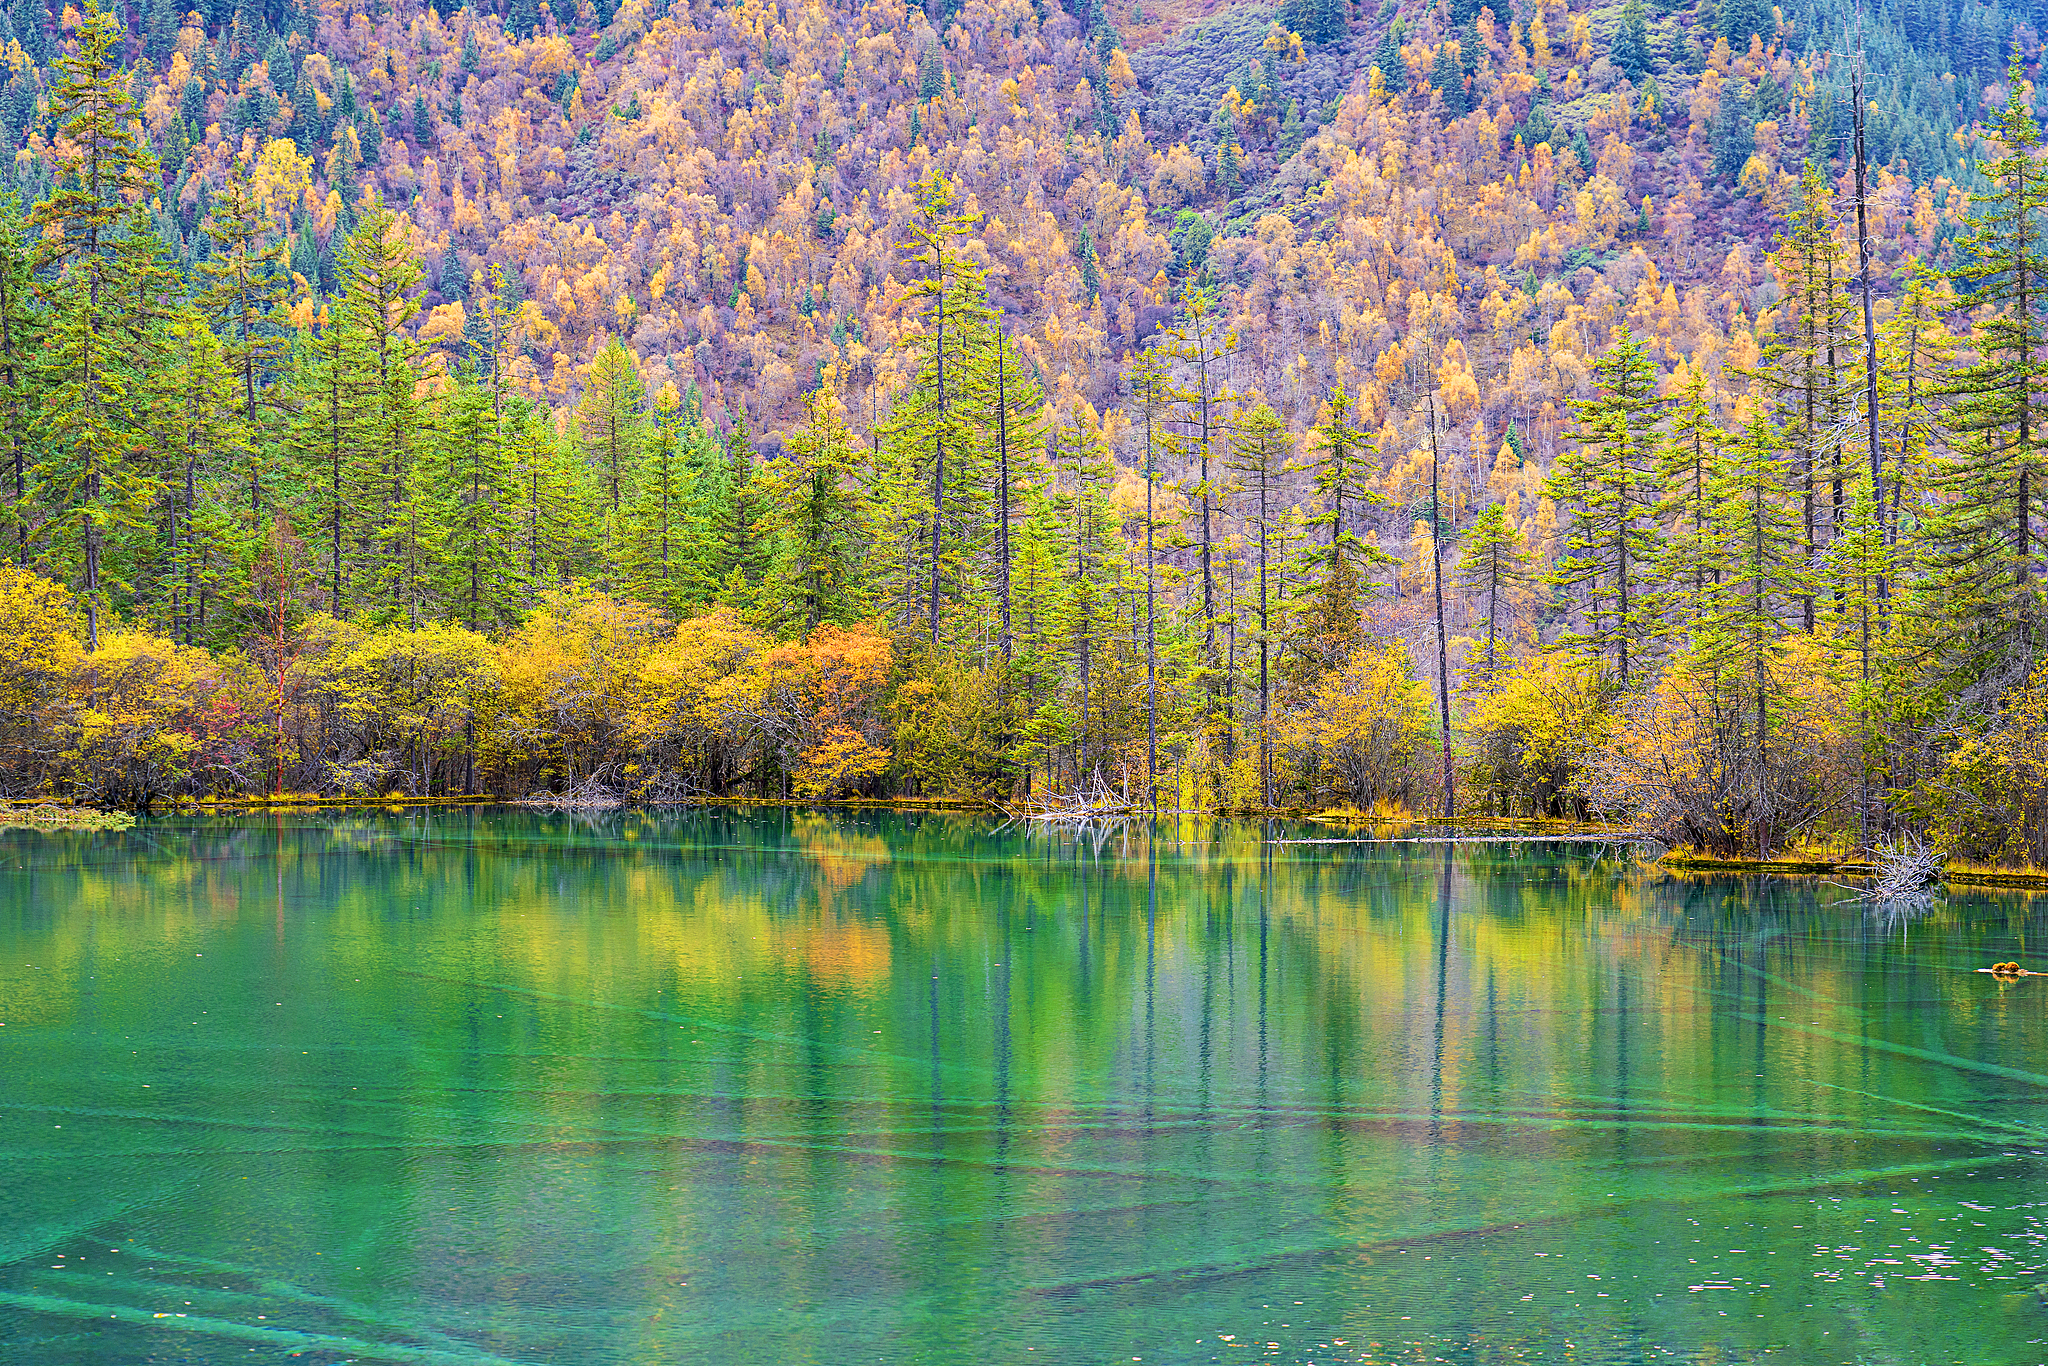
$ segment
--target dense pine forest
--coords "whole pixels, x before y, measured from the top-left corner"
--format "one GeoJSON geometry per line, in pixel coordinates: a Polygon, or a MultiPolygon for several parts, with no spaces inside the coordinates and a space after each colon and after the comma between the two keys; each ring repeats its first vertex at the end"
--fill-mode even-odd
{"type": "Polygon", "coordinates": [[[10,0],[2,15],[0,269],[0,784],[130,807],[194,793],[557,794],[636,801],[883,796],[993,800],[1093,789],[1187,810],[1308,808],[1616,819],[1707,851],[1744,854],[1921,832],[1957,857],[2048,863],[2048,675],[2038,674],[2048,425],[2048,166],[2037,121],[2033,11],[1919,0],[1869,13],[1738,0],[1357,5],[1318,0],[1199,13],[1202,0],[931,0],[507,2],[500,10],[403,0],[147,0],[137,9],[10,0]]]}

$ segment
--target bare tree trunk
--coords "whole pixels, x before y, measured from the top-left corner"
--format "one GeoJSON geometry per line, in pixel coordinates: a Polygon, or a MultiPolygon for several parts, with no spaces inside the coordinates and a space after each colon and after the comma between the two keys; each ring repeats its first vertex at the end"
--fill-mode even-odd
{"type": "Polygon", "coordinates": [[[999,611],[999,647],[1005,665],[1012,659],[1010,519],[1010,486],[1007,443],[1007,406],[1005,360],[1006,339],[998,327],[996,338],[997,422],[998,445],[996,534],[999,611]]]}
{"type": "Polygon", "coordinates": [[[1157,817],[1157,712],[1158,708],[1156,666],[1156,560],[1154,544],[1154,487],[1156,475],[1149,412],[1147,422],[1146,486],[1146,635],[1148,789],[1150,811],[1157,817]]]}
{"type": "Polygon", "coordinates": [[[1429,418],[1432,461],[1431,470],[1431,487],[1433,583],[1441,741],[1441,765],[1443,792],[1443,816],[1446,821],[1453,819],[1455,812],[1451,732],[1448,693],[1447,645],[1442,577],[1441,510],[1439,502],[1439,456],[1433,393],[1429,401],[1429,418]]]}
{"type": "MultiPolygon", "coordinates": [[[[1855,75],[1854,154],[1859,260],[1866,371],[1865,396],[1869,468],[1873,507],[1882,527],[1885,507],[1881,467],[1877,389],[1877,357],[1873,318],[1871,272],[1871,245],[1867,227],[1867,187],[1865,149],[1866,112],[1863,95],[1864,66],[1860,15],[1858,11],[1858,63],[1855,75]]],[[[1879,603],[1884,603],[1889,593],[1886,578],[1880,573],[1876,586],[1879,603]]]]}

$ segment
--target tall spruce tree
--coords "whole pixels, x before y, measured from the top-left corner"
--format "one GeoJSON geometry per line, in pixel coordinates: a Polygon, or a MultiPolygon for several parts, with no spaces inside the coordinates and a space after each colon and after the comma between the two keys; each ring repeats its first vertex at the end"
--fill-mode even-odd
{"type": "Polygon", "coordinates": [[[2048,250],[2042,217],[2048,206],[2048,165],[2043,164],[2041,134],[2024,92],[2028,88],[2016,53],[2008,72],[2009,94],[1997,128],[2000,155],[1980,166],[1989,187],[1972,197],[1969,216],[1959,240],[1960,262],[1953,273],[1960,307],[1979,315],[1972,343],[1975,360],[1953,372],[1947,385],[1949,449],[1933,481],[1942,498],[1931,518],[1930,569],[1939,577],[1949,638],[1964,650],[1969,667],[1981,667],[2012,649],[2032,650],[2041,618],[2035,572],[2041,549],[2032,520],[2044,476],[2041,393],[2048,366],[2044,354],[2044,315],[2048,315],[2048,250]]]}
{"type": "Polygon", "coordinates": [[[1371,508],[1387,501],[1371,484],[1379,469],[1376,439],[1356,422],[1351,399],[1340,383],[1333,388],[1309,434],[1310,514],[1295,573],[1306,584],[1295,644],[1300,666],[1296,671],[1306,680],[1346,660],[1361,640],[1361,612],[1373,566],[1391,562],[1391,558],[1357,534],[1371,508]]]}
{"type": "MultiPolygon", "coordinates": [[[[1817,165],[1806,165],[1785,231],[1780,235],[1773,260],[1781,276],[1792,283],[1777,334],[1766,347],[1760,380],[1775,399],[1777,426],[1793,457],[1792,476],[1800,488],[1802,543],[1810,561],[1823,553],[1839,518],[1843,441],[1839,426],[1849,398],[1842,361],[1847,355],[1849,299],[1845,289],[1846,275],[1830,185],[1817,165]]],[[[1816,606],[1811,598],[1802,602],[1802,629],[1814,630],[1816,606]]]]}
{"type": "Polygon", "coordinates": [[[723,437],[723,464],[713,507],[712,586],[714,594],[736,606],[752,608],[774,554],[766,536],[769,513],[764,489],[755,479],[756,454],[745,412],[734,412],[732,424],[723,437]]]}
{"type": "Polygon", "coordinates": [[[1659,493],[1654,462],[1662,440],[1656,369],[1643,344],[1624,326],[1594,367],[1597,396],[1574,404],[1573,443],[1560,455],[1550,478],[1549,496],[1569,519],[1563,549],[1548,579],[1552,586],[1578,600],[1583,625],[1560,636],[1558,644],[1600,665],[1614,681],[1626,688],[1647,664],[1643,647],[1658,631],[1647,590],[1659,543],[1653,514],[1659,493]]]}
{"type": "Polygon", "coordinates": [[[415,471],[420,441],[417,397],[419,347],[409,326],[419,311],[423,272],[410,247],[401,221],[384,206],[372,202],[345,243],[338,262],[343,288],[334,310],[348,447],[344,496],[353,499],[359,538],[358,603],[380,620],[420,624],[427,607],[428,573],[415,471]]]}
{"type": "Polygon", "coordinates": [[[608,337],[592,361],[576,416],[585,454],[604,489],[609,517],[618,518],[637,471],[647,434],[647,394],[635,356],[615,337],[608,337]]]}
{"type": "Polygon", "coordinates": [[[1723,435],[1714,418],[1704,375],[1687,368],[1672,397],[1667,438],[1658,454],[1657,475],[1662,494],[1655,512],[1663,534],[1663,554],[1654,572],[1663,594],[1662,623],[1668,631],[1684,634],[1711,609],[1712,593],[1722,574],[1721,524],[1716,515],[1716,492],[1725,474],[1723,435]]]}
{"type": "Polygon", "coordinates": [[[443,613],[459,619],[472,630],[497,629],[515,620],[526,586],[517,571],[514,469],[497,403],[490,387],[463,375],[436,398],[419,470],[424,517],[423,552],[435,581],[432,587],[443,613]]]}
{"type": "MultiPolygon", "coordinates": [[[[1212,754],[1226,766],[1231,758],[1232,736],[1222,708],[1227,679],[1218,648],[1218,602],[1216,590],[1218,477],[1228,408],[1227,363],[1237,344],[1207,290],[1196,286],[1184,294],[1177,319],[1166,330],[1164,349],[1177,363],[1182,404],[1181,419],[1183,445],[1191,459],[1180,488],[1195,506],[1200,597],[1201,681],[1206,698],[1212,754]]],[[[1222,766],[1213,775],[1221,783],[1222,766]]]]}
{"type": "MultiPolygon", "coordinates": [[[[252,193],[247,158],[237,158],[231,165],[220,192],[214,198],[204,229],[213,249],[197,268],[204,284],[199,296],[200,308],[229,347],[247,423],[253,432],[257,425],[258,391],[269,382],[285,350],[285,338],[276,316],[289,291],[288,244],[281,234],[273,237],[273,226],[252,193]]],[[[252,457],[247,473],[251,515],[262,512],[261,468],[252,457]]]]}
{"type": "Polygon", "coordinates": [[[1012,527],[1033,474],[1043,455],[1045,394],[1035,372],[998,323],[968,330],[969,345],[963,353],[965,417],[979,440],[980,463],[988,465],[988,516],[993,538],[988,555],[990,585],[995,599],[999,653],[1007,660],[1011,652],[1012,527]]]}
{"type": "Polygon", "coordinates": [[[701,550],[690,513],[702,494],[690,453],[703,436],[695,414],[685,412],[680,392],[669,382],[656,397],[652,421],[625,510],[622,534],[620,585],[625,593],[680,618],[691,604],[701,550]]]}
{"type": "Polygon", "coordinates": [[[1147,741],[1147,801],[1155,815],[1158,807],[1158,621],[1157,492],[1162,462],[1172,463],[1180,452],[1172,416],[1182,396],[1173,385],[1166,357],[1154,346],[1137,355],[1128,376],[1135,419],[1142,442],[1142,476],[1144,480],[1145,634],[1147,741]]]}
{"type": "Polygon", "coordinates": [[[27,561],[30,532],[38,517],[28,484],[38,426],[46,415],[40,396],[40,374],[36,362],[41,353],[45,317],[37,304],[34,257],[17,197],[0,197],[0,486],[4,486],[5,525],[0,530],[8,554],[19,562],[27,561]]]}
{"type": "Polygon", "coordinates": [[[929,488],[929,504],[917,514],[924,536],[906,549],[915,559],[905,567],[922,573],[921,601],[927,634],[935,646],[941,642],[942,601],[950,587],[953,597],[963,597],[968,556],[986,524],[977,506],[985,489],[979,476],[976,435],[969,420],[970,355],[986,346],[991,318],[982,270],[959,247],[979,219],[959,209],[956,187],[936,168],[917,184],[917,210],[904,240],[896,244],[915,273],[904,295],[918,326],[910,344],[918,366],[911,386],[893,407],[885,430],[900,466],[929,488]]]}
{"type": "Polygon", "coordinates": [[[775,463],[769,500],[779,553],[773,574],[782,627],[807,635],[823,623],[850,624],[862,610],[859,557],[863,548],[865,515],[856,474],[857,456],[835,393],[822,386],[807,398],[805,418],[788,436],[785,459],[775,463]]]}
{"type": "Polygon", "coordinates": [[[1240,519],[1250,531],[1257,582],[1256,610],[1258,658],[1258,749],[1262,807],[1273,807],[1272,736],[1272,623],[1275,576],[1279,566],[1273,554],[1283,511],[1280,490],[1293,444],[1285,423],[1269,405],[1261,401],[1237,417],[1231,435],[1228,466],[1236,475],[1237,492],[1241,501],[1240,519]]]}
{"type": "Polygon", "coordinates": [[[219,644],[223,626],[234,624],[233,599],[246,596],[235,581],[255,532],[247,519],[234,517],[221,502],[222,484],[231,498],[237,489],[237,476],[247,462],[252,433],[241,417],[232,364],[225,349],[202,319],[189,315],[174,322],[169,329],[173,381],[168,402],[159,409],[159,434],[168,467],[160,504],[164,521],[156,567],[155,610],[181,644],[219,644]]]}
{"type": "Polygon", "coordinates": [[[1465,669],[1468,682],[1484,691],[1491,688],[1501,669],[1502,627],[1514,620],[1519,600],[1526,595],[1533,576],[1531,558],[1522,535],[1506,517],[1503,506],[1495,502],[1483,509],[1466,535],[1455,570],[1455,580],[1462,591],[1475,599],[1474,608],[1482,614],[1478,623],[1484,634],[1479,656],[1465,669]]]}
{"type": "Polygon", "coordinates": [[[37,532],[47,541],[75,541],[80,596],[87,615],[88,647],[96,651],[106,602],[101,563],[109,532],[138,526],[157,485],[148,458],[147,390],[152,378],[151,354],[132,345],[149,331],[156,296],[143,276],[152,268],[146,210],[134,206],[156,186],[157,167],[140,127],[116,50],[125,38],[113,16],[89,0],[73,53],[58,58],[50,108],[61,129],[56,187],[30,212],[29,229],[41,238],[38,260],[49,318],[37,385],[48,417],[46,455],[35,475],[48,503],[37,532]]]}
{"type": "Polygon", "coordinates": [[[1726,549],[1725,572],[1713,595],[1713,607],[1694,629],[1692,655],[1704,673],[1747,703],[1747,781],[1727,819],[1746,823],[1748,847],[1760,852],[1773,847],[1779,814],[1769,746],[1775,720],[1773,704],[1787,684],[1777,673],[1779,652],[1798,604],[1810,593],[1809,570],[1789,496],[1789,467],[1767,413],[1758,407],[1727,451],[1727,464],[1716,493],[1721,539],[1726,549]]]}

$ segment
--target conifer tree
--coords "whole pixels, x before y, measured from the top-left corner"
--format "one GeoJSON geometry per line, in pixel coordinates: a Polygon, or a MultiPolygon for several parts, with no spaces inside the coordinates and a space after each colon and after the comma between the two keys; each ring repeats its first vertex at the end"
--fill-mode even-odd
{"type": "Polygon", "coordinates": [[[1133,406],[1143,443],[1145,592],[1145,633],[1147,740],[1147,790],[1149,807],[1156,813],[1158,802],[1158,633],[1157,488],[1162,461],[1171,462],[1179,453],[1179,442],[1172,425],[1172,414],[1183,396],[1172,384],[1166,357],[1154,346],[1137,355],[1128,377],[1133,406]]]}
{"type": "Polygon", "coordinates": [[[1557,643],[1609,668],[1611,677],[1625,688],[1646,661],[1640,647],[1657,629],[1644,589],[1658,546],[1652,514],[1657,500],[1655,461],[1662,435],[1655,367],[1642,344],[1624,326],[1594,366],[1597,397],[1575,403],[1574,443],[1559,457],[1550,479],[1550,497],[1571,518],[1563,550],[1548,579],[1553,587],[1580,599],[1584,629],[1563,634],[1557,643]]]}
{"type": "Polygon", "coordinates": [[[144,54],[154,63],[165,64],[176,45],[180,14],[173,0],[146,0],[144,7],[144,54]]]}
{"type": "MultiPolygon", "coordinates": [[[[1735,181],[1755,150],[1755,118],[1747,95],[1738,81],[1730,80],[1722,85],[1719,106],[1712,132],[1714,174],[1731,183],[1735,181]]],[[[1754,0],[1730,0],[1730,3],[1750,3],[1754,0]]]]}
{"type": "Polygon", "coordinates": [[[1947,280],[1922,263],[1909,273],[1893,312],[1878,328],[1880,427],[1886,471],[1883,482],[1884,504],[1879,510],[1888,547],[1900,545],[1902,517],[1911,518],[1904,502],[1910,488],[1917,498],[1932,486],[1930,456],[1947,374],[1954,363],[1956,342],[1944,319],[1955,303],[1947,280]]]}
{"type": "Polygon", "coordinates": [[[671,381],[656,397],[653,418],[624,518],[620,580],[622,591],[677,618],[685,614],[694,569],[690,513],[701,492],[688,453],[703,436],[693,415],[685,415],[681,396],[671,381]]]}
{"type": "MultiPolygon", "coordinates": [[[[267,383],[286,347],[275,317],[289,290],[287,247],[283,239],[270,241],[272,226],[251,193],[246,158],[237,158],[231,165],[204,227],[213,249],[197,268],[204,283],[197,302],[230,349],[230,362],[237,373],[246,424],[256,428],[258,389],[267,383]]],[[[248,488],[252,515],[262,512],[261,470],[252,459],[249,467],[248,488]]]]}
{"type": "Polygon", "coordinates": [[[2034,571],[2040,552],[2031,515],[2041,496],[2044,475],[2041,391],[2048,367],[2044,349],[2044,315],[2048,315],[2048,243],[2043,243],[2043,212],[2048,209],[2048,168],[2041,160],[2042,137],[2024,93],[2028,88],[2016,54],[2008,72],[2009,96],[1998,127],[2001,154],[1981,167],[1990,186],[1972,197],[1955,276],[1959,306],[1980,316],[1972,344],[1976,360],[1955,371],[1946,386],[1950,450],[1933,482],[1943,497],[1931,527],[1930,567],[1939,577],[1952,640],[1971,640],[1970,652],[1980,661],[2035,638],[2040,617],[2034,571]]]}
{"type": "Polygon", "coordinates": [[[301,468],[317,538],[330,615],[340,618],[346,613],[347,548],[359,519],[353,496],[359,483],[355,426],[358,420],[345,329],[324,309],[319,326],[296,341],[291,379],[291,411],[295,414],[288,440],[301,468]]]}
{"type": "Polygon", "coordinates": [[[57,186],[30,212],[29,229],[43,240],[38,255],[50,316],[38,387],[49,418],[47,454],[36,475],[50,508],[38,531],[46,538],[76,536],[79,550],[81,600],[86,611],[88,648],[96,651],[105,603],[101,558],[109,531],[137,526],[156,486],[145,460],[143,391],[149,382],[149,357],[120,345],[148,324],[135,315],[148,233],[146,211],[129,207],[155,186],[156,163],[142,135],[116,49],[125,38],[111,15],[89,0],[74,53],[58,58],[50,111],[61,127],[57,186]]]}
{"type": "Polygon", "coordinates": [[[43,415],[37,359],[41,352],[44,317],[35,304],[33,257],[16,197],[0,197],[0,474],[6,494],[4,539],[9,553],[18,561],[25,561],[34,514],[28,479],[37,422],[43,415]]]}
{"type": "Polygon", "coordinates": [[[1459,588],[1478,599],[1475,605],[1483,614],[1479,623],[1485,634],[1480,660],[1465,671],[1469,681],[1483,690],[1490,688],[1498,674],[1501,660],[1500,633],[1503,624],[1511,621],[1532,580],[1531,558],[1522,535],[1507,519],[1502,505],[1495,503],[1482,510],[1468,533],[1454,571],[1459,588]]]}
{"type": "Polygon", "coordinates": [[[436,579],[436,597],[472,631],[501,626],[514,620],[524,587],[516,571],[513,466],[492,390],[469,377],[461,377],[438,398],[420,474],[427,514],[423,551],[436,579]]]}
{"type": "Polygon", "coordinates": [[[1785,684],[1774,671],[1792,612],[1810,591],[1809,574],[1795,515],[1788,501],[1788,467],[1766,411],[1755,409],[1731,445],[1717,497],[1721,539],[1726,548],[1726,570],[1713,595],[1713,606],[1695,629],[1692,654],[1711,677],[1727,680],[1746,697],[1749,783],[1746,804],[1753,848],[1769,849],[1775,836],[1769,745],[1774,719],[1772,703],[1785,684]]]}
{"type": "Polygon", "coordinates": [[[1013,523],[1032,472],[1043,456],[1044,431],[1041,419],[1045,404],[1044,389],[1001,326],[970,327],[964,332],[970,341],[959,360],[966,376],[963,396],[966,419],[976,436],[983,464],[991,461],[989,518],[994,541],[989,557],[997,613],[998,649],[1006,661],[1011,653],[1011,582],[1013,523]]]}
{"type": "Polygon", "coordinates": [[[427,578],[414,467],[418,457],[417,368],[418,346],[408,326],[419,311],[423,274],[395,214],[373,202],[345,242],[339,264],[344,289],[334,309],[346,406],[352,490],[363,538],[359,601],[382,618],[419,624],[426,605],[427,578]]]}
{"type": "Polygon", "coordinates": [[[1663,533],[1663,553],[1654,573],[1663,593],[1662,623],[1667,631],[1685,633],[1709,609],[1713,587],[1720,581],[1722,552],[1715,506],[1716,491],[1725,473],[1721,432],[1714,420],[1703,374],[1687,368],[1678,383],[1670,412],[1668,438],[1657,455],[1657,475],[1662,495],[1655,512],[1663,533]]]}
{"type": "Polygon", "coordinates": [[[1611,60],[1633,83],[1639,85],[1650,70],[1652,61],[1648,40],[1644,11],[1640,0],[1628,0],[1623,9],[1620,23],[1611,46],[1611,60]]]}
{"type": "Polygon", "coordinates": [[[930,640],[939,644],[942,588],[949,579],[958,593],[967,543],[980,521],[970,503],[981,484],[971,466],[975,444],[962,397],[970,382],[968,355],[982,344],[991,317],[982,270],[958,248],[978,219],[958,208],[955,186],[936,168],[917,184],[917,211],[906,238],[897,245],[917,272],[904,294],[919,326],[910,343],[918,363],[914,382],[892,411],[886,432],[904,468],[921,473],[931,495],[923,516],[924,615],[930,640]]]}
{"type": "Polygon", "coordinates": [[[792,431],[786,443],[787,456],[772,466],[769,506],[780,552],[775,569],[775,601],[781,605],[782,625],[807,635],[823,623],[849,624],[862,608],[858,589],[864,515],[855,471],[858,460],[836,396],[829,387],[821,387],[808,396],[804,422],[792,431]]]}
{"type": "Polygon", "coordinates": [[[545,412],[521,397],[507,403],[505,422],[508,455],[514,479],[513,510],[517,551],[529,589],[536,598],[585,572],[592,536],[587,510],[597,500],[587,466],[559,444],[545,412]]]}
{"type": "Polygon", "coordinates": [[[1014,590],[1015,647],[1010,671],[1016,683],[1019,710],[1028,717],[1016,736],[1017,766],[1023,773],[1028,791],[1033,764],[1041,758],[1049,760],[1055,749],[1071,740],[1076,729],[1062,699],[1052,689],[1062,674],[1067,613],[1066,584],[1072,552],[1065,535],[1070,518],[1055,499],[1053,486],[1042,485],[1029,491],[1018,529],[1014,590]]]}
{"type": "Polygon", "coordinates": [[[1096,742],[1094,668],[1113,626],[1113,597],[1106,589],[1103,571],[1108,562],[1118,519],[1107,501],[1113,465],[1100,431],[1099,416],[1083,401],[1076,401],[1067,423],[1058,429],[1051,456],[1061,486],[1054,501],[1065,513],[1069,576],[1061,594],[1061,627],[1078,685],[1077,727],[1074,734],[1074,779],[1084,782],[1091,772],[1091,745],[1096,742]]]}
{"type": "Polygon", "coordinates": [[[240,417],[231,362],[224,348],[202,319],[188,315],[170,327],[175,378],[169,402],[163,407],[160,440],[171,465],[165,508],[158,604],[175,639],[186,645],[200,644],[221,621],[222,567],[239,564],[252,529],[244,524],[240,537],[230,541],[236,523],[219,504],[219,481],[224,477],[232,494],[236,474],[246,462],[252,433],[240,417]]]}
{"type": "Polygon", "coordinates": [[[1717,8],[1718,27],[1720,34],[1728,40],[1732,48],[1738,51],[1746,49],[1752,36],[1761,36],[1768,46],[1776,31],[1770,5],[1761,0],[1724,0],[1717,8]]]}
{"type": "Polygon", "coordinates": [[[605,492],[609,514],[616,519],[622,508],[625,495],[634,478],[646,439],[647,397],[636,359],[615,337],[609,337],[592,361],[577,414],[583,448],[605,492]]]}
{"type": "MultiPolygon", "coordinates": [[[[1842,442],[1837,428],[1846,400],[1840,363],[1850,302],[1845,290],[1842,253],[1829,183],[1818,167],[1809,163],[1802,176],[1796,201],[1774,258],[1780,274],[1793,283],[1780,332],[1765,349],[1761,381],[1776,398],[1778,429],[1794,454],[1793,475],[1801,490],[1802,544],[1810,560],[1823,552],[1837,516],[1837,498],[1824,498],[1823,490],[1831,482],[1839,489],[1842,442]]],[[[1814,602],[1802,602],[1802,628],[1814,629],[1814,602]]]]}
{"type": "Polygon", "coordinates": [[[745,413],[737,411],[723,441],[724,462],[713,515],[712,586],[714,594],[734,600],[734,605],[751,608],[772,559],[772,548],[765,539],[769,512],[762,487],[755,482],[756,458],[745,413]]]}
{"type": "Polygon", "coordinates": [[[1207,291],[1197,286],[1185,293],[1177,319],[1166,331],[1168,340],[1163,349],[1177,362],[1181,377],[1183,443],[1193,459],[1181,487],[1197,508],[1197,546],[1201,591],[1201,681],[1207,699],[1213,750],[1228,764],[1231,738],[1222,721],[1222,699],[1226,681],[1217,647],[1216,522],[1218,486],[1215,464],[1221,458],[1227,400],[1226,365],[1236,346],[1207,291]]]}
{"type": "Polygon", "coordinates": [[[1309,435],[1312,511],[1297,573],[1305,581],[1304,620],[1297,637],[1304,675],[1317,674],[1349,657],[1361,639],[1360,614],[1372,566],[1391,562],[1391,558],[1366,542],[1356,531],[1371,508],[1386,501],[1370,484],[1377,472],[1378,454],[1374,437],[1355,422],[1352,401],[1341,383],[1334,387],[1309,435]]]}
{"type": "Polygon", "coordinates": [[[1273,806],[1271,731],[1271,618],[1274,563],[1271,556],[1281,510],[1278,503],[1279,488],[1293,444],[1283,421],[1268,404],[1261,402],[1239,416],[1233,427],[1228,467],[1238,475],[1237,488],[1244,501],[1241,517],[1252,533],[1257,581],[1257,639],[1259,658],[1259,757],[1262,806],[1273,806]]]}
{"type": "Polygon", "coordinates": [[[39,67],[47,67],[51,63],[52,45],[49,33],[49,10],[47,0],[11,0],[9,7],[10,26],[16,39],[32,62],[39,67]]]}
{"type": "Polygon", "coordinates": [[[1855,656],[1859,680],[1869,687],[1884,650],[1886,587],[1891,575],[1895,557],[1886,542],[1879,507],[1866,471],[1859,471],[1850,483],[1848,512],[1841,535],[1831,545],[1820,572],[1839,589],[1820,626],[1837,653],[1855,656]]]}

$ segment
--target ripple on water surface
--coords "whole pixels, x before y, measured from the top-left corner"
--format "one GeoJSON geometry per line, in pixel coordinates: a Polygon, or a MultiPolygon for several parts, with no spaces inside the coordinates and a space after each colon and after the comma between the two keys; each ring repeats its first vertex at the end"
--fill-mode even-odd
{"type": "Polygon", "coordinates": [[[1876,923],[1815,881],[1667,879],[1610,856],[1510,845],[1275,844],[1298,831],[1202,822],[1081,846],[957,817],[709,811],[593,818],[470,810],[435,814],[151,821],[128,832],[0,835],[0,1359],[45,1362],[377,1361],[433,1363],[736,1361],[2037,1363],[2048,1359],[2046,981],[2000,982],[1971,969],[2023,953],[2048,918],[2022,894],[1959,895],[1911,927],[1876,923]]]}

